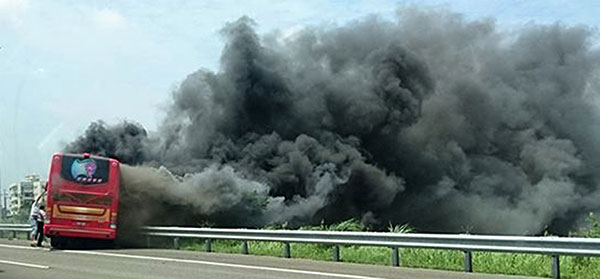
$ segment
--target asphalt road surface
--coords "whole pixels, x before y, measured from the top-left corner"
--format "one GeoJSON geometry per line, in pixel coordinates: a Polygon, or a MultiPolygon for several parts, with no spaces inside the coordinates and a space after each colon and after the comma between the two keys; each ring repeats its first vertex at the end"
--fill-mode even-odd
{"type": "Polygon", "coordinates": [[[0,240],[0,278],[5,279],[38,278],[48,279],[145,278],[192,278],[196,279],[213,278],[245,278],[268,279],[280,278],[293,279],[328,279],[335,278],[358,279],[385,279],[390,278],[423,279],[454,279],[458,278],[475,279],[522,279],[527,277],[477,274],[368,265],[279,258],[261,256],[226,254],[156,249],[73,250],[51,250],[47,248],[30,248],[27,241],[10,240],[0,240]]]}

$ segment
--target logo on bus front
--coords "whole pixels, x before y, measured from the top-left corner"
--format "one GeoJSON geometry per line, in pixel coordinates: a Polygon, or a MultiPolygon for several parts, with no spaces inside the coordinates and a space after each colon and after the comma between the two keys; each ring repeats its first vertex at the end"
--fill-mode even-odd
{"type": "Polygon", "coordinates": [[[95,178],[93,177],[96,172],[97,168],[97,164],[95,160],[88,158],[89,159],[80,160],[78,159],[74,160],[71,166],[71,174],[73,179],[79,182],[94,183],[101,183],[103,179],[95,178]]]}

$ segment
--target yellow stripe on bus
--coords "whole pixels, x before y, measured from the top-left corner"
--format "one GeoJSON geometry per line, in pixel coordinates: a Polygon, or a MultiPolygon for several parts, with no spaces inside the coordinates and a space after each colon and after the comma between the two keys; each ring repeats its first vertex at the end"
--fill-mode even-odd
{"type": "Polygon", "coordinates": [[[105,211],[107,209],[99,208],[83,207],[79,206],[75,206],[59,205],[58,207],[60,211],[67,213],[80,213],[85,214],[102,215],[105,211]]]}
{"type": "Polygon", "coordinates": [[[76,220],[91,221],[108,222],[110,215],[110,209],[102,209],[81,207],[77,207],[69,206],[72,211],[70,212],[66,212],[60,211],[66,206],[60,206],[54,205],[52,213],[53,218],[69,219],[76,220]],[[90,212],[85,209],[94,209],[104,211],[99,213],[105,213],[101,215],[84,215],[80,213],[90,212]],[[74,211],[73,208],[77,208],[74,211]]]}

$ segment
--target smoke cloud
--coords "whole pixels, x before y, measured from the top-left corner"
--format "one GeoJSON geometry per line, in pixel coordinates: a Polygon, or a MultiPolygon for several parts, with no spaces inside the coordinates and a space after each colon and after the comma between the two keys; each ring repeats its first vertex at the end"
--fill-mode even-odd
{"type": "Polygon", "coordinates": [[[401,8],[394,22],[371,16],[340,27],[308,27],[286,38],[277,31],[260,37],[254,30],[255,23],[246,16],[226,25],[221,32],[225,42],[219,71],[199,70],[189,75],[173,93],[166,117],[156,132],[147,132],[138,124],[126,122],[111,126],[98,121],[65,150],[71,152],[88,152],[114,157],[131,166],[123,166],[123,205],[137,208],[131,218],[139,223],[252,227],[285,222],[292,226],[357,219],[374,228],[408,222],[422,231],[535,234],[547,229],[560,234],[573,229],[587,212],[600,210],[600,150],[598,96],[600,55],[592,46],[594,33],[586,26],[528,24],[517,31],[504,34],[491,19],[470,21],[457,14],[441,10],[401,8]]]}

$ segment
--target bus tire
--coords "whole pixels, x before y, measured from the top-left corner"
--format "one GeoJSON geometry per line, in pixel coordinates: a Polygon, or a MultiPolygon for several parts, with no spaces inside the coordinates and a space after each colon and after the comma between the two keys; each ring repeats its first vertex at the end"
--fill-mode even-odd
{"type": "Polygon", "coordinates": [[[65,242],[63,238],[58,236],[54,236],[50,238],[50,241],[51,247],[58,249],[60,249],[64,248],[64,244],[65,242]]]}

